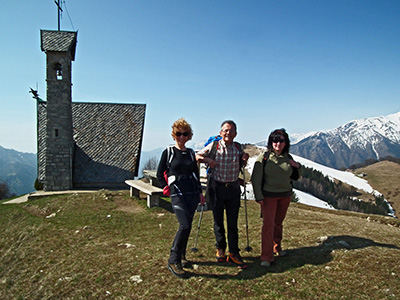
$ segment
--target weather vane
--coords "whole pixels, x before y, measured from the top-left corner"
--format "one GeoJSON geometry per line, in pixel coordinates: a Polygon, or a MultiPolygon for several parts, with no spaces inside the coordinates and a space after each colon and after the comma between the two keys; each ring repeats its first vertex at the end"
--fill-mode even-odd
{"type": "Polygon", "coordinates": [[[29,93],[32,93],[33,96],[31,97],[37,100],[39,102],[45,102],[44,100],[39,97],[38,91],[37,89],[35,90],[31,88],[30,89],[29,93]]]}

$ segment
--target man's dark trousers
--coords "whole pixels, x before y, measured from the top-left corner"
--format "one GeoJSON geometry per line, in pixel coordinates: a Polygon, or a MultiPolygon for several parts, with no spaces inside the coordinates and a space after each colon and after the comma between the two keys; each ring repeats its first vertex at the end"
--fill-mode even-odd
{"type": "Polygon", "coordinates": [[[233,254],[238,254],[240,250],[238,247],[238,217],[240,205],[240,185],[238,180],[229,184],[223,183],[215,182],[215,189],[211,192],[215,193],[212,198],[213,202],[214,230],[216,241],[216,248],[225,250],[227,246],[225,234],[224,221],[224,210],[226,210],[227,224],[228,240],[229,252],[233,254]]]}

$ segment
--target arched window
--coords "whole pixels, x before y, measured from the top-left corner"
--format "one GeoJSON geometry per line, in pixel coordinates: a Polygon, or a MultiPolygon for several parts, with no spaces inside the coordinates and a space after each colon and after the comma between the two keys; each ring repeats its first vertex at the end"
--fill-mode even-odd
{"type": "Polygon", "coordinates": [[[58,80],[62,80],[62,67],[60,63],[56,63],[54,66],[54,68],[56,72],[56,79],[58,80]]]}

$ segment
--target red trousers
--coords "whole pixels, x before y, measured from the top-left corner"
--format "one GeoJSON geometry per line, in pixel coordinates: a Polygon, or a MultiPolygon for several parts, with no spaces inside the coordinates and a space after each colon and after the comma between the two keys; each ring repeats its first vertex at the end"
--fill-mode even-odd
{"type": "Polygon", "coordinates": [[[274,253],[282,252],[281,244],[283,228],[282,224],[286,215],[286,213],[290,203],[291,197],[265,197],[263,201],[260,202],[263,219],[263,223],[261,235],[261,261],[265,261],[274,262],[274,253]]]}

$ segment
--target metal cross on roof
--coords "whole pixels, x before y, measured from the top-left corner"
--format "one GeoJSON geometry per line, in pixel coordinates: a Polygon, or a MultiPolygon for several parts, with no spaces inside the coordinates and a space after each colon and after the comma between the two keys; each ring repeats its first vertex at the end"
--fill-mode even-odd
{"type": "Polygon", "coordinates": [[[63,12],[60,2],[60,0],[54,0],[55,3],[58,9],[57,8],[58,14],[58,31],[60,31],[60,24],[61,12],[63,12]]]}

